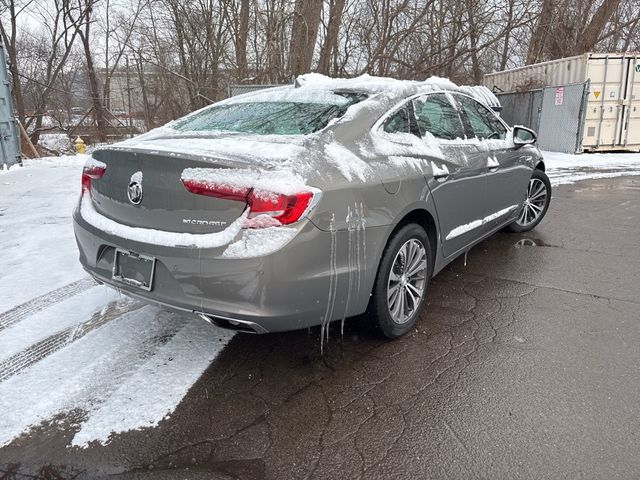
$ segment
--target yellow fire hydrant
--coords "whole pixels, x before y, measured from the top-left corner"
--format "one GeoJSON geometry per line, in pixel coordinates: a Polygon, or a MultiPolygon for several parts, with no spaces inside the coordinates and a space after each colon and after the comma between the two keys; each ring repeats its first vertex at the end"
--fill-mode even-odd
{"type": "Polygon", "coordinates": [[[86,145],[84,141],[78,136],[74,142],[75,148],[77,154],[84,154],[86,150],[86,145]]]}

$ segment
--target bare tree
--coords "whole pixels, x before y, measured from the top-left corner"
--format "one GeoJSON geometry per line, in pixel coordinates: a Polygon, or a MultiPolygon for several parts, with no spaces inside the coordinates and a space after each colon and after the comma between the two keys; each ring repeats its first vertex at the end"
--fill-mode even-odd
{"type": "Polygon", "coordinates": [[[320,20],[320,16],[323,4],[323,0],[296,0],[292,26],[291,38],[289,50],[290,54],[290,71],[293,77],[310,71],[320,20]]]}

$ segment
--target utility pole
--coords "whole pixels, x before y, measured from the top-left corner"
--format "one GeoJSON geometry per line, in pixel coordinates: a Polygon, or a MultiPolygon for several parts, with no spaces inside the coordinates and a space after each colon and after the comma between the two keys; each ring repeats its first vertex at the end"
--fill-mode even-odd
{"type": "Polygon", "coordinates": [[[130,79],[129,64],[129,60],[128,55],[125,55],[126,69],[126,78],[127,94],[128,110],[128,114],[129,134],[130,138],[133,137],[133,128],[131,112],[131,92],[130,79]]]}

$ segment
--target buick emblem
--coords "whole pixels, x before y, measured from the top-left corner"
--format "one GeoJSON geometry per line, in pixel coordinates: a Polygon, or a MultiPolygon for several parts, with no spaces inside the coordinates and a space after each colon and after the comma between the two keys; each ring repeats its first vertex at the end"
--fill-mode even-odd
{"type": "Polygon", "coordinates": [[[141,203],[143,197],[142,182],[142,172],[136,172],[131,176],[130,182],[128,186],[127,191],[128,198],[131,203],[136,205],[141,203]]]}

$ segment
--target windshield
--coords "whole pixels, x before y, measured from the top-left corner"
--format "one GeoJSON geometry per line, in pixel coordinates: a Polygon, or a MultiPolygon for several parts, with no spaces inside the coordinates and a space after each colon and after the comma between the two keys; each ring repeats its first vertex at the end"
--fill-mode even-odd
{"type": "Polygon", "coordinates": [[[365,98],[363,94],[334,92],[329,95],[319,96],[316,101],[307,95],[296,98],[297,95],[252,97],[235,102],[216,105],[174,123],[171,128],[181,131],[230,131],[263,135],[273,134],[278,135],[302,135],[315,132],[325,127],[331,120],[341,117],[349,107],[365,98]]]}

